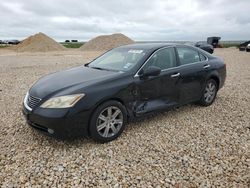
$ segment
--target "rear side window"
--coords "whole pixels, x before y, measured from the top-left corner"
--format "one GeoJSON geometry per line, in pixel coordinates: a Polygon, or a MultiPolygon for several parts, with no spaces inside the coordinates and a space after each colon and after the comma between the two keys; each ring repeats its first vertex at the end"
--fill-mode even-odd
{"type": "Polygon", "coordinates": [[[200,61],[200,57],[198,52],[190,48],[186,47],[177,47],[177,50],[181,66],[182,65],[189,64],[193,63],[198,62],[200,61]]]}
{"type": "Polygon", "coordinates": [[[207,57],[206,59],[206,55],[205,57],[204,55],[200,53],[200,61],[206,61],[207,57]]]}
{"type": "Polygon", "coordinates": [[[154,66],[158,67],[162,70],[174,67],[176,66],[176,60],[175,51],[173,47],[169,47],[169,48],[162,49],[156,52],[155,53],[148,61],[144,68],[145,69],[149,67],[150,66],[154,66]]]}

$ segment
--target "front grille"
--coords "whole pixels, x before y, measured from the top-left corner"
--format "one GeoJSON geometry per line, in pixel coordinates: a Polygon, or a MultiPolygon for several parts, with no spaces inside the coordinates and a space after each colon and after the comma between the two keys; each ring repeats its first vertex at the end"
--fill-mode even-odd
{"type": "Polygon", "coordinates": [[[32,96],[29,95],[27,101],[27,105],[32,109],[35,107],[40,103],[41,99],[36,97],[32,96]]]}

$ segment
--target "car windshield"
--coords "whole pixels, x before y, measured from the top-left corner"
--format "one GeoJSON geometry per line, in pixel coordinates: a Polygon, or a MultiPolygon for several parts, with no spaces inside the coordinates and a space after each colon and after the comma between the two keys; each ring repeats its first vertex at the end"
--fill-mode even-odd
{"type": "Polygon", "coordinates": [[[118,49],[114,49],[104,54],[91,62],[91,63],[87,66],[93,68],[106,70],[121,71],[125,72],[133,68],[142,58],[146,54],[145,50],[137,49],[117,48],[118,49]]]}

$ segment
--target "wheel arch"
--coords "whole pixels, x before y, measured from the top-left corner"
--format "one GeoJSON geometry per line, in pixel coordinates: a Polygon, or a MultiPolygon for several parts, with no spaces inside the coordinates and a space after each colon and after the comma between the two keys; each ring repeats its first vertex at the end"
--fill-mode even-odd
{"type": "Polygon", "coordinates": [[[208,79],[208,80],[211,79],[215,80],[217,84],[218,90],[220,87],[220,80],[218,76],[216,75],[211,75],[208,79]]]}
{"type": "Polygon", "coordinates": [[[130,117],[129,112],[127,106],[126,106],[124,101],[120,98],[116,97],[109,97],[111,98],[106,98],[102,100],[97,103],[96,104],[92,110],[89,120],[88,125],[88,135],[89,133],[89,127],[91,119],[93,115],[93,114],[98,107],[104,103],[108,102],[109,101],[116,101],[122,104],[124,107],[127,113],[127,119],[130,117]]]}

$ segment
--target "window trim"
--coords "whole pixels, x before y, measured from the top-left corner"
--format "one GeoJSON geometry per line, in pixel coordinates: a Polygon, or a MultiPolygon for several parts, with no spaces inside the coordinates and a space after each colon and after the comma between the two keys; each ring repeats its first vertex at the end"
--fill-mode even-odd
{"type": "Polygon", "coordinates": [[[201,52],[200,51],[188,46],[182,46],[176,45],[178,46],[171,46],[163,47],[158,49],[149,56],[148,58],[138,70],[134,76],[134,78],[139,77],[139,74],[138,74],[145,65],[154,54],[155,56],[155,53],[163,49],[170,48],[174,48],[175,50],[176,62],[176,64],[177,62],[176,67],[173,67],[161,70],[161,72],[163,72],[174,69],[185,66],[187,66],[195,64],[204,62],[208,62],[208,57],[204,54],[201,52]],[[206,58],[206,60],[205,61],[201,61],[200,59],[200,61],[187,64],[181,65],[179,59],[179,57],[177,57],[178,53],[177,48],[180,47],[189,48],[195,51],[199,54],[199,58],[200,58],[200,54],[204,55],[206,58]]]}
{"type": "MultiPolygon", "coordinates": [[[[197,52],[198,52],[199,56],[200,59],[200,55],[201,53],[204,57],[205,55],[206,60],[202,61],[201,60],[197,62],[189,63],[191,64],[195,63],[208,61],[208,59],[209,59],[207,55],[206,55],[202,52],[200,50],[196,49],[197,48],[192,46],[186,45],[176,45],[175,47],[177,55],[178,55],[177,47],[178,49],[178,47],[181,48],[181,47],[184,48],[188,48],[193,50],[197,52]]],[[[180,65],[178,66],[182,66],[184,65],[180,65]]],[[[179,57],[178,58],[179,60],[179,57]]]]}
{"type": "Polygon", "coordinates": [[[201,56],[200,58],[200,62],[203,62],[208,61],[208,57],[204,54],[200,52],[199,51],[199,56],[202,55],[206,58],[205,60],[201,61],[201,56]]]}

